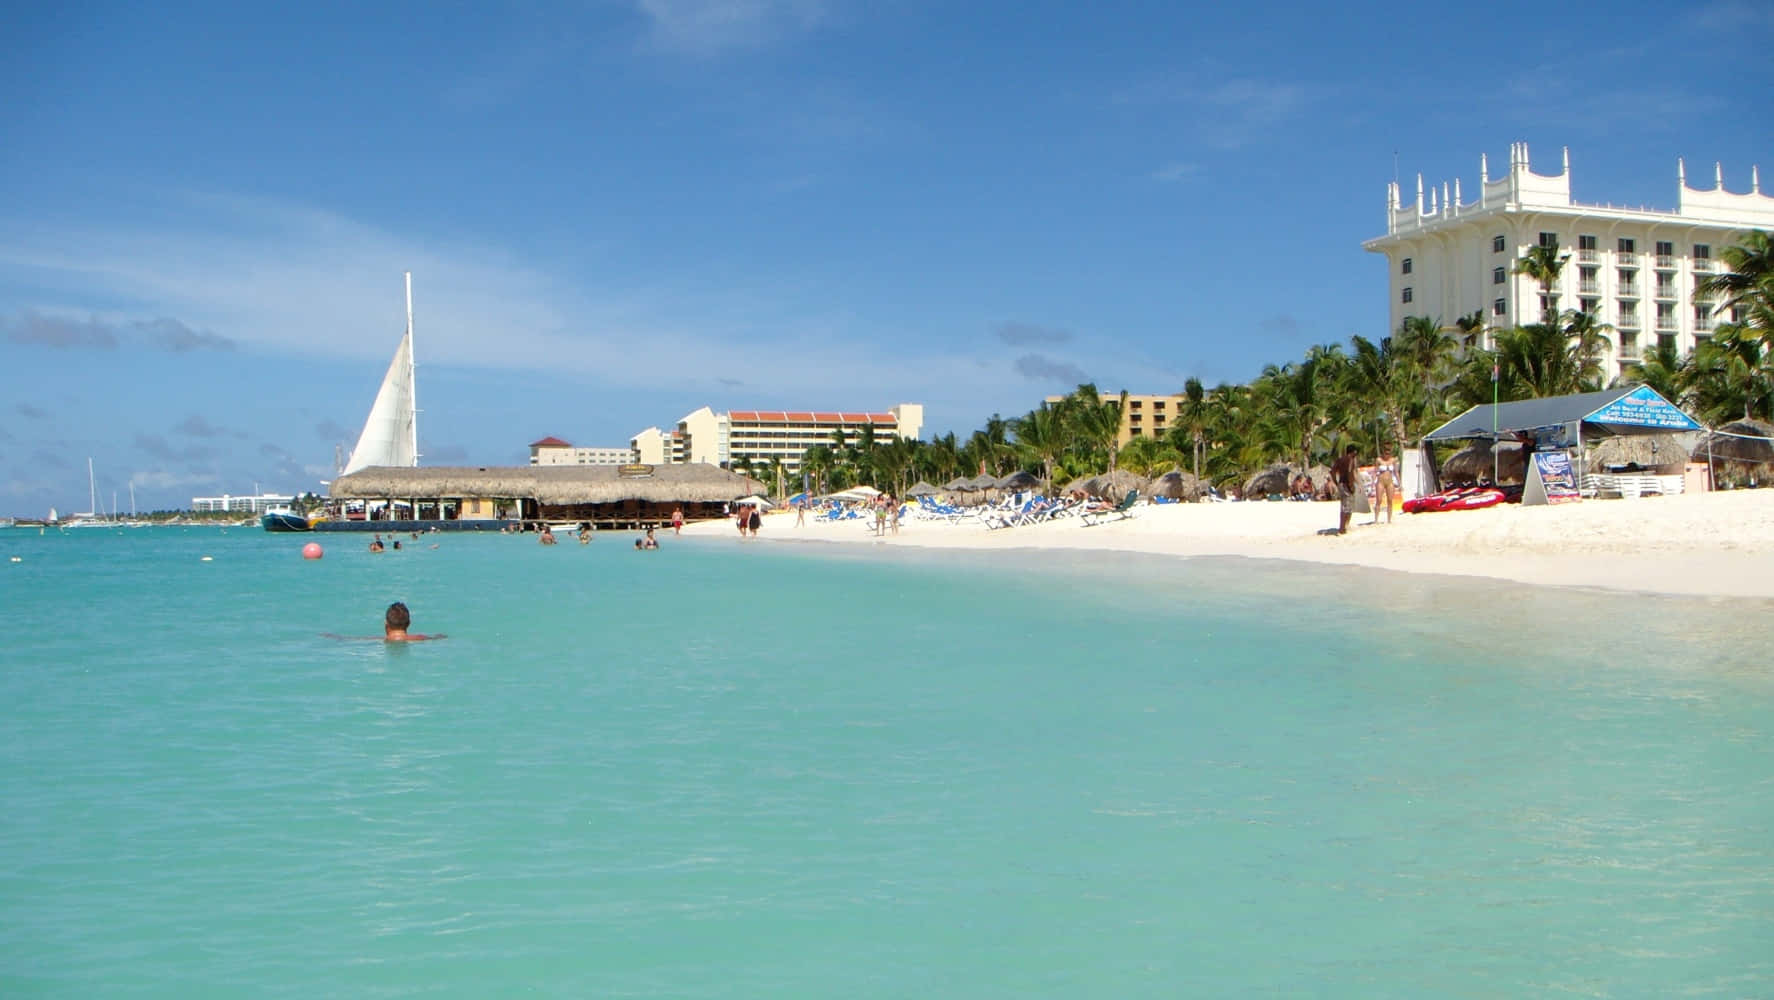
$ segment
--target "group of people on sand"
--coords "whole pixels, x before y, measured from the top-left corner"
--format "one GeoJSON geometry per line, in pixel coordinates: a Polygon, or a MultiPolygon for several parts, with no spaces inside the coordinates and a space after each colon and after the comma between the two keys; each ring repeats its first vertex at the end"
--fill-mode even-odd
{"type": "Polygon", "coordinates": [[[881,536],[890,532],[894,535],[898,535],[901,505],[891,494],[881,493],[871,502],[874,509],[874,534],[881,536]]]}
{"type": "Polygon", "coordinates": [[[751,537],[756,539],[761,523],[761,512],[758,506],[754,504],[741,504],[734,507],[734,515],[741,538],[751,537]]]}
{"type": "MultiPolygon", "coordinates": [[[[1354,513],[1368,511],[1367,493],[1361,481],[1359,451],[1356,445],[1350,444],[1331,466],[1330,485],[1335,490],[1339,504],[1339,522],[1335,534],[1346,535],[1354,513]]],[[[1393,507],[1399,494],[1398,464],[1389,445],[1382,445],[1373,470],[1374,493],[1371,524],[1379,524],[1380,511],[1384,511],[1387,525],[1392,522],[1393,507]]]]}

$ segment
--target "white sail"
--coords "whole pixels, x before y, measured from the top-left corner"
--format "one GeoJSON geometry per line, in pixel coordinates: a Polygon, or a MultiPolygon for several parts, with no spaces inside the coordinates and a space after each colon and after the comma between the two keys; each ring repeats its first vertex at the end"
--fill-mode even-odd
{"type": "Polygon", "coordinates": [[[390,364],[356,445],[341,474],[350,474],[368,467],[413,467],[417,465],[416,404],[412,339],[410,272],[407,277],[408,322],[406,331],[390,364]]]}

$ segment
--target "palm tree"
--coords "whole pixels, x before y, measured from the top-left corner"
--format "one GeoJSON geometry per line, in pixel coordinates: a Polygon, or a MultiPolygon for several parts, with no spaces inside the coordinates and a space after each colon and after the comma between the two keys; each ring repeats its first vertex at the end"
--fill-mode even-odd
{"type": "MultiPolygon", "coordinates": [[[[1345,390],[1352,401],[1366,401],[1377,410],[1397,448],[1402,452],[1405,446],[1407,432],[1406,419],[1421,394],[1411,363],[1394,351],[1394,338],[1385,338],[1377,345],[1357,335],[1352,337],[1350,362],[1346,372],[1345,390]]],[[[1366,413],[1374,409],[1360,409],[1364,425],[1366,413]]]]}
{"type": "Polygon", "coordinates": [[[1054,463],[1067,449],[1070,441],[1064,415],[1059,408],[1043,402],[1040,407],[1014,422],[1016,449],[1025,461],[1038,464],[1042,467],[1044,486],[1052,487],[1054,463]]]}
{"type": "Polygon", "coordinates": [[[1459,332],[1461,350],[1468,351],[1482,347],[1482,339],[1487,327],[1482,309],[1456,319],[1455,327],[1459,332]]]}
{"type": "Polygon", "coordinates": [[[1699,344],[1693,354],[1691,376],[1697,408],[1710,420],[1750,419],[1770,409],[1770,385],[1774,383],[1774,360],[1766,342],[1748,327],[1738,324],[1725,324],[1718,328],[1714,337],[1699,344]]]}
{"type": "Polygon", "coordinates": [[[1542,323],[1555,324],[1558,313],[1558,301],[1553,289],[1570,255],[1566,253],[1561,256],[1558,243],[1554,239],[1551,243],[1533,246],[1514,264],[1513,273],[1528,276],[1540,285],[1542,300],[1542,323]]]}
{"type": "MultiPolygon", "coordinates": [[[[1722,296],[1721,300],[1714,313],[1721,313],[1731,308],[1746,314],[1754,312],[1765,318],[1774,316],[1774,242],[1767,231],[1753,230],[1745,235],[1741,244],[1723,248],[1721,257],[1730,269],[1698,281],[1696,289],[1698,297],[1722,296]]],[[[1774,331],[1763,325],[1757,334],[1765,340],[1774,335],[1774,331]]]]}
{"type": "Polygon", "coordinates": [[[1644,384],[1679,406],[1687,406],[1688,385],[1691,375],[1688,359],[1682,357],[1673,343],[1660,341],[1637,361],[1624,366],[1615,384],[1644,384]]]}
{"type": "Polygon", "coordinates": [[[1176,420],[1169,431],[1179,451],[1186,442],[1192,461],[1193,473],[1198,480],[1201,475],[1208,437],[1214,414],[1214,403],[1199,378],[1191,377],[1185,380],[1183,391],[1178,398],[1176,420]]]}

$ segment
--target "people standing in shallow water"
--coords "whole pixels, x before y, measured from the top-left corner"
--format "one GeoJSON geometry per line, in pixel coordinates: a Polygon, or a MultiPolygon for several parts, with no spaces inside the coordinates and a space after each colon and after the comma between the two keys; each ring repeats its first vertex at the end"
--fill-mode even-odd
{"type": "Polygon", "coordinates": [[[659,547],[653,528],[647,528],[645,534],[641,547],[645,549],[658,549],[659,547]]]}
{"type": "Polygon", "coordinates": [[[384,551],[385,547],[380,536],[376,535],[368,547],[368,551],[372,553],[380,553],[384,551]]]}
{"type": "Polygon", "coordinates": [[[751,537],[756,539],[761,523],[761,516],[759,508],[755,505],[751,507],[747,522],[751,537]]]}
{"type": "Polygon", "coordinates": [[[557,540],[554,535],[551,528],[548,524],[544,523],[541,527],[539,535],[539,544],[544,545],[552,545],[557,544],[557,540]]]}

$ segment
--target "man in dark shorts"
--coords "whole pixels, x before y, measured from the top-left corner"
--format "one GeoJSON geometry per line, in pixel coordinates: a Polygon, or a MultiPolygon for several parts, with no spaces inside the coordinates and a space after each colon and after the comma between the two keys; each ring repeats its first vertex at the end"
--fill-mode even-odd
{"type": "Polygon", "coordinates": [[[1345,449],[1344,453],[1333,463],[1330,473],[1331,481],[1338,491],[1340,517],[1337,535],[1346,534],[1353,514],[1356,510],[1357,498],[1356,471],[1358,467],[1357,446],[1350,443],[1345,449]]]}

